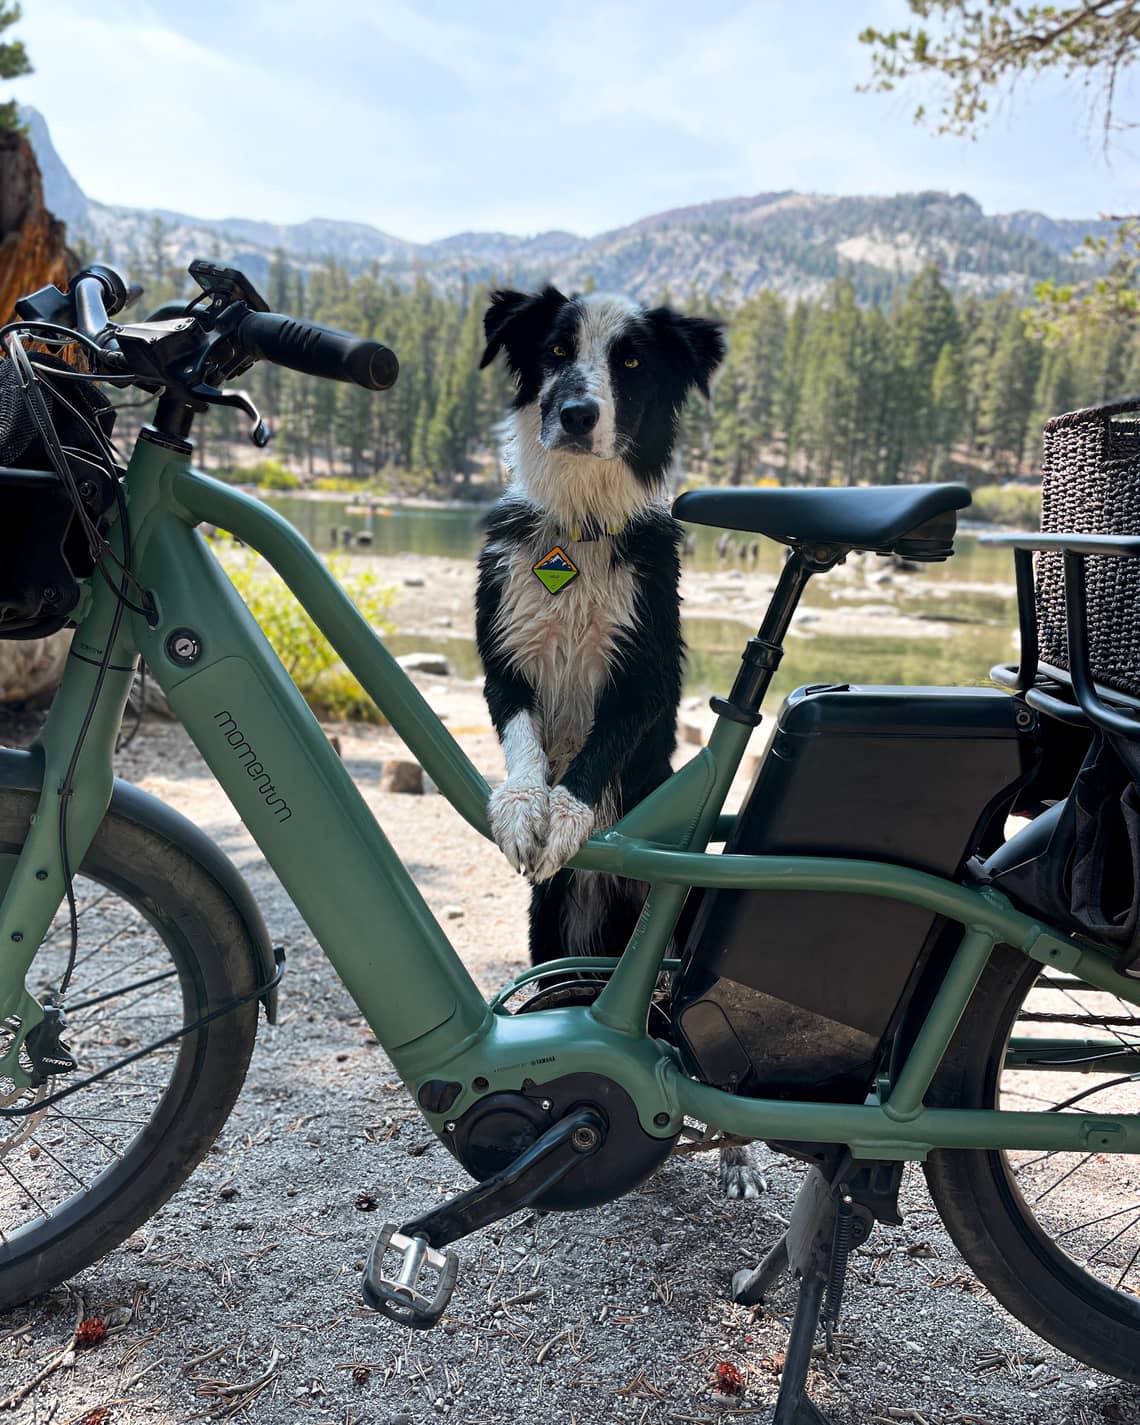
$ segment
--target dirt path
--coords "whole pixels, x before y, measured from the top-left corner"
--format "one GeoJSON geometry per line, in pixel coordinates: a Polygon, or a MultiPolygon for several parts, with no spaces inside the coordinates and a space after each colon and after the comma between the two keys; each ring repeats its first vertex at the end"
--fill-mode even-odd
{"type": "MultiPolygon", "coordinates": [[[[593,1425],[598,1422],[662,1425],[738,1418],[719,1408],[709,1386],[717,1362],[732,1361],[744,1376],[743,1421],[773,1402],[794,1294],[782,1288],[767,1308],[747,1309],[728,1303],[730,1272],[761,1254],[785,1222],[801,1171],[791,1160],[770,1157],[771,1192],[758,1203],[727,1203],[719,1197],[712,1156],[674,1158],[641,1191],[586,1215],[515,1218],[466,1242],[451,1317],[429,1336],[396,1329],[361,1308],[357,1277],[380,1222],[410,1216],[466,1182],[425,1128],[351,1001],[179,728],[153,721],[121,759],[120,771],[204,826],[242,867],[289,959],[278,1028],[262,1028],[249,1079],[222,1138],[183,1191],[134,1238],[72,1283],[93,1315],[130,1314],[125,1329],[51,1374],[11,1417],[29,1425],[167,1425],[234,1414],[257,1425],[419,1425],[445,1418],[467,1425],[593,1425]]],[[[1040,1342],[999,1309],[966,1270],[939,1225],[917,1170],[905,1182],[906,1225],[879,1231],[855,1259],[839,1359],[818,1363],[812,1389],[836,1425],[907,1420],[919,1425],[1104,1425],[1140,1421],[1140,1393],[1088,1371],[1040,1342]]],[[[484,990],[496,987],[524,964],[525,885],[440,798],[380,794],[379,767],[400,748],[390,731],[338,729],[345,761],[436,913],[443,915],[457,948],[484,990]]],[[[0,1320],[0,1386],[11,1389],[34,1374],[70,1337],[75,1305],[62,1290],[0,1320]]],[[[477,688],[448,683],[449,724],[488,776],[502,771],[477,688]]]]}

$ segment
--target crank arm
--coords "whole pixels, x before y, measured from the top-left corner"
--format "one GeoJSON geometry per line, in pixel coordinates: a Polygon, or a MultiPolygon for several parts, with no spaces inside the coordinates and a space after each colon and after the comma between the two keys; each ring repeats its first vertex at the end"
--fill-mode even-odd
{"type": "Polygon", "coordinates": [[[595,1109],[582,1108],[557,1121],[514,1161],[498,1173],[424,1215],[409,1222],[399,1230],[407,1237],[422,1237],[437,1249],[445,1246],[530,1204],[563,1179],[578,1162],[596,1152],[605,1141],[606,1125],[595,1109]]]}
{"type": "Polygon", "coordinates": [[[559,1120],[501,1172],[398,1229],[387,1223],[373,1246],[362,1280],[362,1293],[367,1304],[396,1323],[427,1330],[439,1320],[451,1296],[458,1270],[458,1258],[454,1252],[441,1250],[449,1244],[530,1204],[563,1179],[579,1162],[597,1152],[605,1140],[606,1124],[598,1113],[584,1107],[559,1120]],[[438,1281],[429,1295],[419,1284],[425,1268],[435,1272],[438,1281]],[[385,1272],[384,1259],[391,1251],[401,1254],[393,1275],[385,1272]]]}

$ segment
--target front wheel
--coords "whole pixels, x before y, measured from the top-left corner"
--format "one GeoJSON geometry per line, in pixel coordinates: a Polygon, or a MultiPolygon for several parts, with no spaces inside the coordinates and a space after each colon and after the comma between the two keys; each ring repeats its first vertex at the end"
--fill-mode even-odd
{"type": "MultiPolygon", "coordinates": [[[[237,1097],[252,1052],[259,1010],[256,998],[87,1088],[23,1117],[0,1117],[0,1312],[13,1308],[98,1260],[150,1218],[187,1178],[217,1136],[237,1097]]],[[[104,820],[75,881],[80,939],[74,974],[66,999],[67,1028],[62,1037],[79,1065],[76,1073],[49,1078],[39,1090],[19,1089],[0,1077],[0,1108],[33,1105],[72,1082],[184,1027],[256,988],[256,952],[234,903],[190,856],[152,830],[112,811],[104,820]]],[[[38,798],[27,791],[0,790],[0,894],[7,886],[38,798]]],[[[67,909],[62,910],[32,963],[26,986],[40,1001],[60,981],[69,953],[67,909]]],[[[0,1053],[11,1044],[15,1025],[0,1022],[0,1053]]]]}
{"type": "MultiPolygon", "coordinates": [[[[1087,1365],[1129,1382],[1140,1383],[1140,1167],[1135,1157],[1109,1154],[994,1150],[940,1150],[931,1154],[924,1170],[934,1202],[960,1253],[996,1298],[1029,1329],[1087,1365]]],[[[1136,1054],[1140,1046],[1140,1012],[1123,1000],[1041,967],[1007,946],[998,946],[968,1007],[931,1094],[930,1102],[969,1108],[997,1108],[1113,1115],[1137,1112],[1140,1093],[1136,1054]],[[1006,1066],[1011,1038],[1023,1045],[1041,1042],[1040,1063],[1055,1065],[1064,1055],[1084,1057],[1083,1071],[1006,1066]],[[1111,1047],[1088,1053],[1076,1046],[1094,1040],[1111,1047]]]]}

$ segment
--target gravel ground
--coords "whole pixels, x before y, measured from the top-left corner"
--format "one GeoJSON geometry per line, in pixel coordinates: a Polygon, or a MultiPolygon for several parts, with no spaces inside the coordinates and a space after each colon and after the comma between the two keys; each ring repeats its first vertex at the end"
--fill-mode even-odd
{"type": "MultiPolygon", "coordinates": [[[[428,1133],[351,1001],[179,727],[148,719],[118,769],[204,826],[241,866],[289,960],[277,1028],[262,1027],[246,1087],[220,1141],[181,1192],[130,1241],[70,1284],[0,1319],[0,1394],[25,1384],[69,1343],[77,1312],[101,1316],[116,1328],[99,1346],[77,1352],[16,1407],[10,1418],[36,1425],[153,1425],[236,1416],[258,1425],[421,1425],[444,1418],[470,1425],[511,1422],[695,1422],[737,1418],[711,1389],[717,1363],[730,1362],[743,1374],[739,1417],[765,1419],[775,1397],[795,1294],[783,1286],[765,1308],[738,1308],[727,1299],[731,1272],[761,1255],[787,1219],[801,1171],[791,1160],[768,1156],[772,1191],[756,1203],[728,1203],[718,1195],[714,1154],[674,1157],[640,1192],[584,1215],[514,1218],[466,1240],[451,1315],[430,1335],[396,1328],[361,1307],[357,1279],[374,1232],[467,1185],[460,1169],[428,1133]]],[[[1091,1425],[1140,1421],[1140,1393],[1081,1367],[1032,1336],[998,1307],[964,1266],[941,1229],[917,1169],[905,1179],[905,1226],[880,1229],[854,1259],[838,1356],[816,1362],[811,1389],[835,1425],[901,1421],[924,1425],[1091,1425]]],[[[478,982],[488,992],[524,965],[525,886],[438,795],[398,796],[379,792],[379,764],[400,751],[390,730],[337,728],[343,758],[478,982]]],[[[476,687],[423,680],[468,752],[489,776],[501,776],[501,761],[476,687]]],[[[31,725],[0,727],[0,740],[20,741],[31,725]]]]}

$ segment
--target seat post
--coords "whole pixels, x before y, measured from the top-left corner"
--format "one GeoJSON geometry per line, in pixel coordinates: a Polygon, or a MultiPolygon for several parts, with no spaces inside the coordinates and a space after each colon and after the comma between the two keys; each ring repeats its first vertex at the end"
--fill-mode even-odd
{"type": "Polygon", "coordinates": [[[799,545],[792,545],[757,636],[749,639],[731,691],[727,698],[714,694],[709,704],[716,714],[752,728],[761,722],[760,706],[782,658],[784,637],[807,584],[813,574],[827,570],[845,556],[847,549],[838,546],[818,545],[805,552],[799,545]]]}

